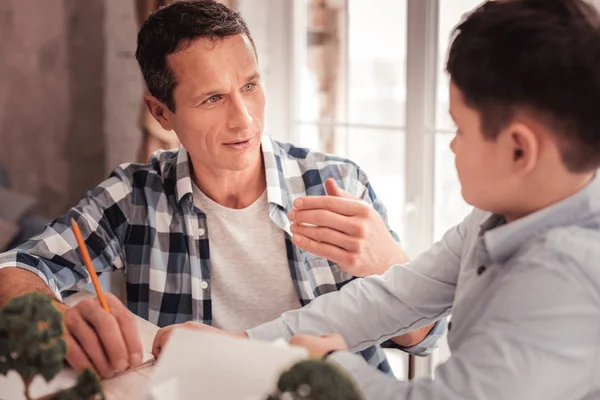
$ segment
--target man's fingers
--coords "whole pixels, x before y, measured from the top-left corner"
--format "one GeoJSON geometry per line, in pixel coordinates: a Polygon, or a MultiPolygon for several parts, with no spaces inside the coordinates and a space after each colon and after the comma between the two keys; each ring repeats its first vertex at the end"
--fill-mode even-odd
{"type": "Polygon", "coordinates": [[[65,315],[65,324],[71,337],[69,337],[70,341],[67,342],[69,352],[73,351],[75,353],[70,361],[67,355],[68,362],[76,369],[91,367],[90,362],[94,365],[96,371],[103,377],[111,377],[115,374],[115,370],[109,363],[96,333],[87,323],[75,308],[65,315]],[[75,364],[74,366],[71,361],[75,364]]]}
{"type": "Polygon", "coordinates": [[[110,313],[106,312],[100,305],[97,299],[88,299],[80,302],[77,306],[86,320],[93,328],[97,334],[112,366],[118,372],[124,372],[129,366],[129,354],[118,324],[116,317],[110,313]]]}
{"type": "Polygon", "coordinates": [[[297,210],[327,210],[337,214],[348,216],[364,215],[369,210],[370,205],[360,200],[356,199],[331,196],[306,196],[298,198],[294,202],[294,208],[297,210]]]}
{"type": "Polygon", "coordinates": [[[326,259],[337,264],[341,267],[349,265],[353,265],[356,261],[356,254],[348,252],[338,247],[326,243],[318,242],[300,234],[295,234],[291,237],[294,244],[308,252],[326,259]]]}
{"type": "Polygon", "coordinates": [[[322,227],[326,227],[353,236],[362,236],[364,233],[364,228],[360,221],[328,210],[318,209],[310,210],[292,210],[290,213],[290,219],[293,223],[300,224],[308,224],[322,227]]]}
{"type": "Polygon", "coordinates": [[[357,252],[359,249],[359,240],[353,237],[338,231],[326,227],[302,225],[294,223],[291,226],[292,233],[299,234],[316,242],[329,244],[350,252],[357,252]]]}
{"type": "Polygon", "coordinates": [[[87,368],[94,371],[98,371],[93,365],[91,361],[81,347],[73,337],[67,332],[64,337],[67,345],[67,351],[66,360],[69,365],[78,372],[82,372],[83,370],[87,368]]]}
{"type": "Polygon", "coordinates": [[[137,324],[133,315],[123,304],[120,300],[112,295],[107,295],[107,300],[111,308],[113,314],[116,318],[129,355],[130,367],[136,367],[141,364],[143,357],[142,355],[143,349],[138,330],[137,324]]]}
{"type": "Polygon", "coordinates": [[[338,186],[333,178],[330,178],[326,180],[325,185],[326,191],[329,196],[333,196],[346,198],[355,199],[355,197],[354,197],[342,189],[338,186]]]}

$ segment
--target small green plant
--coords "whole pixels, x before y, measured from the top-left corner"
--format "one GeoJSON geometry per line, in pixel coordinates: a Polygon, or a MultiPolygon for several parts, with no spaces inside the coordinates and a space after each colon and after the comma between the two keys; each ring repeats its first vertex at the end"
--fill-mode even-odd
{"type": "Polygon", "coordinates": [[[350,376],[340,368],[329,362],[318,359],[309,359],[311,360],[302,361],[294,365],[287,371],[281,374],[277,384],[277,392],[269,396],[266,400],[337,400],[341,399],[348,400],[364,400],[360,390],[350,376]]]}
{"type": "MultiPolygon", "coordinates": [[[[67,350],[66,342],[63,337],[64,329],[62,321],[62,313],[53,306],[51,298],[40,293],[29,293],[10,300],[0,312],[0,374],[5,375],[12,369],[22,377],[25,388],[25,398],[31,400],[30,389],[31,383],[37,375],[41,375],[49,383],[64,367],[64,362],[67,350]]],[[[95,393],[103,397],[99,382],[95,374],[90,371],[86,371],[79,376],[77,385],[73,388],[57,393],[56,396],[66,393],[72,397],[57,397],[57,399],[85,399],[94,398],[95,393]],[[81,397],[73,397],[76,393],[81,393],[81,397]]]]}
{"type": "Polygon", "coordinates": [[[96,375],[88,369],[86,369],[78,376],[77,383],[74,387],[60,391],[53,395],[48,400],[80,400],[84,399],[103,400],[104,397],[100,383],[96,375]]]}

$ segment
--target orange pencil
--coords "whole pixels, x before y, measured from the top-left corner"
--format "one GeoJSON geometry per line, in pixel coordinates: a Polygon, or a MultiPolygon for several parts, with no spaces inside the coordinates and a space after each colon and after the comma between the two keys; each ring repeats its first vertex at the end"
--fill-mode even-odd
{"type": "Polygon", "coordinates": [[[100,284],[94,267],[82,236],[78,225],[75,220],[71,217],[71,223],[72,229],[79,247],[80,252],[86,268],[91,278],[92,283],[102,307],[108,312],[110,312],[110,308],[107,302],[100,284]]]}

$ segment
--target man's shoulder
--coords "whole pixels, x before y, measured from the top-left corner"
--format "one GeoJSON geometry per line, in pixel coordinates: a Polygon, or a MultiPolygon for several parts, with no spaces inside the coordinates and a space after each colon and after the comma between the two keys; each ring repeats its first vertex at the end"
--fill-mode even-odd
{"type": "Polygon", "coordinates": [[[145,198],[151,192],[153,197],[162,194],[169,195],[175,193],[176,190],[178,150],[161,150],[154,153],[147,163],[125,163],[120,165],[112,171],[108,179],[99,186],[97,190],[104,191],[114,192],[115,196],[120,197],[125,195],[124,191],[130,194],[135,194],[138,199],[145,198]],[[117,191],[122,194],[117,196],[117,191]]]}
{"type": "Polygon", "coordinates": [[[178,150],[159,150],[152,155],[148,162],[144,163],[125,163],[118,166],[111,174],[111,176],[117,176],[131,183],[132,187],[143,186],[148,179],[157,179],[162,180],[175,178],[176,173],[178,150]]]}
{"type": "Polygon", "coordinates": [[[332,168],[337,171],[350,171],[357,176],[364,173],[357,163],[349,159],[303,147],[296,146],[290,143],[283,143],[272,139],[275,154],[278,155],[282,163],[297,165],[300,170],[304,172],[311,170],[326,171],[332,168]]]}

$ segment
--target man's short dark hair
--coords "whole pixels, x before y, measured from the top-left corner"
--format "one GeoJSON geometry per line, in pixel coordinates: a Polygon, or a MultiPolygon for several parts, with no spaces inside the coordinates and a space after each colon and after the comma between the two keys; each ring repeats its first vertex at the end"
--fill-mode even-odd
{"type": "Polygon", "coordinates": [[[173,95],[177,82],[173,72],[169,67],[167,60],[168,55],[184,49],[194,40],[202,38],[217,41],[233,35],[243,34],[247,36],[254,48],[255,45],[245,22],[239,13],[214,0],[189,0],[176,2],[153,12],[143,24],[138,34],[136,56],[140,68],[150,94],[165,104],[171,111],[175,112],[176,107],[173,95]]]}
{"type": "Polygon", "coordinates": [[[447,63],[447,70],[453,82],[462,93],[466,104],[479,112],[485,137],[492,141],[518,112],[526,112],[552,130],[557,139],[564,164],[571,172],[586,172],[600,167],[600,20],[597,10],[583,0],[498,0],[486,2],[470,14],[455,29],[447,63]]]}

